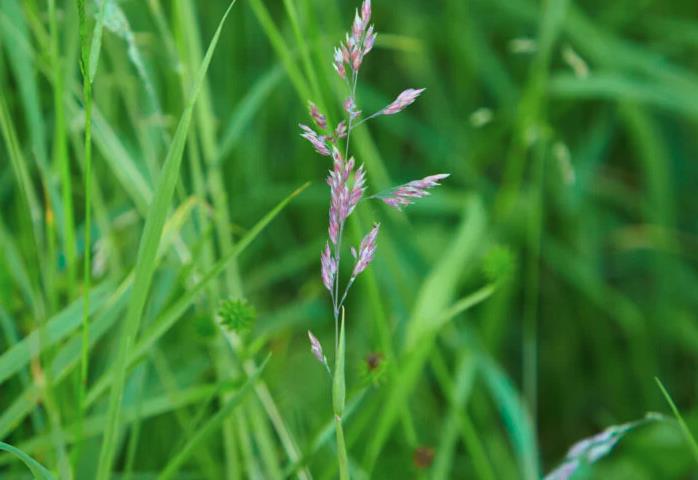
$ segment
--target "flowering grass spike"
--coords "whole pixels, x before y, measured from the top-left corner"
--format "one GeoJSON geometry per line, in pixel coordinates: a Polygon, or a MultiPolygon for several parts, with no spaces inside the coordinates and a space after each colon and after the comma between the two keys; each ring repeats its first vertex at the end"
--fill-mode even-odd
{"type": "MultiPolygon", "coordinates": [[[[342,413],[344,409],[344,354],[345,350],[344,305],[349,291],[358,276],[369,267],[375,256],[380,225],[376,223],[361,241],[358,249],[351,248],[354,263],[350,276],[342,288],[340,264],[343,252],[342,239],[346,221],[363,199],[378,199],[390,206],[401,208],[429,194],[428,190],[438,185],[448,174],[432,175],[394,188],[384,195],[366,196],[367,173],[363,164],[356,168],[357,162],[350,152],[351,130],[377,116],[397,114],[416,101],[425,89],[407,88],[389,105],[373,114],[360,120],[362,113],[357,104],[356,92],[359,70],[366,56],[374,47],[377,35],[373,26],[369,24],[372,13],[371,0],[364,0],[360,9],[356,11],[351,27],[344,40],[334,51],[333,66],[339,77],[346,84],[347,92],[341,105],[344,118],[333,128],[329,125],[326,117],[313,102],[309,102],[309,114],[320,133],[301,123],[302,138],[307,139],[319,154],[332,159],[332,165],[326,180],[330,190],[328,221],[328,240],[321,254],[321,276],[324,287],[328,290],[332,303],[335,328],[335,351],[333,381],[333,404],[336,421],[337,448],[340,479],[349,479],[348,462],[342,424],[342,413]]],[[[319,341],[308,331],[312,354],[330,370],[319,341]]]]}

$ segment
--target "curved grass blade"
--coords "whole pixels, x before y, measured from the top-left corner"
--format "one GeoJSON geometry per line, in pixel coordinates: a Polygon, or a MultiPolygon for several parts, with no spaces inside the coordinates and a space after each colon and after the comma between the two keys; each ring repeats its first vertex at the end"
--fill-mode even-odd
{"type": "Polygon", "coordinates": [[[97,480],[109,479],[115,455],[121,404],[126,376],[131,345],[138,333],[142,313],[145,305],[149,287],[154,273],[157,253],[167,213],[172,199],[179,174],[179,170],[195,103],[226,19],[237,0],[233,0],[226,10],[210,43],[203,62],[199,71],[186,107],[181,117],[162,170],[159,176],[154,198],[148,212],[138,251],[133,292],[127,312],[114,369],[115,380],[113,385],[109,402],[108,416],[103,443],[98,462],[97,480]]]}
{"type": "Polygon", "coordinates": [[[528,480],[538,480],[540,477],[538,461],[538,450],[535,432],[530,416],[510,380],[502,370],[492,361],[483,355],[481,359],[481,368],[483,378],[487,384],[498,407],[508,432],[516,454],[521,472],[521,478],[528,480]]]}
{"type": "Polygon", "coordinates": [[[657,376],[655,380],[658,386],[670,407],[678,422],[687,443],[694,457],[698,463],[698,445],[694,437],[683,418],[680,412],[673,401],[669,393],[657,376]]]}
{"type": "Polygon", "coordinates": [[[48,470],[35,460],[22,451],[4,442],[0,442],[0,450],[8,452],[19,458],[27,467],[32,473],[36,480],[54,480],[55,478],[48,470]]]}

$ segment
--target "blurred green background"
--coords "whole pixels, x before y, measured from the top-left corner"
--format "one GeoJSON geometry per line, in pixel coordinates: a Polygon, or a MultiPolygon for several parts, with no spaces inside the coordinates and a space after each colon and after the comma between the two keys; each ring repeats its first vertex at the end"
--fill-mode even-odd
{"type": "MultiPolygon", "coordinates": [[[[378,43],[362,66],[357,98],[363,112],[377,111],[408,86],[428,89],[415,105],[396,117],[378,117],[355,131],[351,144],[358,161],[366,164],[371,193],[433,173],[452,173],[433,195],[400,213],[379,203],[362,203],[349,226],[348,237],[356,245],[373,220],[382,223],[376,259],[351,292],[347,310],[347,363],[350,412],[344,423],[354,478],[540,478],[561,463],[570,445],[607,428],[662,412],[628,432],[610,453],[572,478],[657,479],[698,478],[695,459],[653,377],[660,377],[691,427],[697,426],[695,369],[698,363],[698,134],[698,6],[692,1],[450,0],[373,0],[378,43]],[[368,355],[381,359],[379,368],[369,368],[368,355]]],[[[337,478],[329,380],[309,351],[306,330],[311,329],[327,347],[334,339],[330,303],[319,277],[319,255],[326,239],[328,190],[323,180],[331,164],[299,136],[298,122],[309,123],[305,102],[313,99],[336,123],[345,93],[331,66],[332,50],[345,36],[359,2],[343,0],[238,0],[225,23],[192,118],[174,196],[167,217],[159,259],[135,343],[150,337],[164,317],[174,320],[141,350],[126,383],[113,478],[154,478],[226,402],[271,351],[262,379],[186,458],[175,478],[337,478]],[[243,298],[255,309],[257,318],[248,328],[231,332],[217,314],[222,302],[243,298]],[[253,227],[274,205],[307,181],[312,182],[256,237],[253,227]],[[255,238],[219,275],[204,275],[237,244],[255,238]],[[204,278],[203,289],[185,297],[204,278]]],[[[84,119],[77,2],[60,0],[0,0],[0,439],[23,450],[61,478],[95,478],[112,369],[119,345],[139,242],[164,160],[208,44],[228,4],[223,0],[106,0],[102,46],[94,79],[91,255],[90,350],[86,408],[80,409],[80,358],[85,220],[84,119]]],[[[0,454],[1,478],[31,478],[17,456],[0,454]]],[[[91,37],[101,2],[87,1],[87,23],[91,37]]]]}

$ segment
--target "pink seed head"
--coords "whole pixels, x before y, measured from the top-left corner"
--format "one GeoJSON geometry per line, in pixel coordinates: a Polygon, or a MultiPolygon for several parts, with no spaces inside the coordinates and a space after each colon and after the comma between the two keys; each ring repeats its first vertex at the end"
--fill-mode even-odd
{"type": "Polygon", "coordinates": [[[321,275],[323,284],[328,291],[333,292],[333,286],[337,268],[336,262],[331,253],[330,248],[328,243],[326,243],[326,246],[321,255],[321,275]]]}
{"type": "Polygon", "coordinates": [[[322,347],[318,339],[308,330],[308,336],[310,341],[311,347],[311,352],[320,363],[324,364],[326,363],[326,359],[323,353],[322,347]]]}
{"type": "Polygon", "coordinates": [[[352,273],[352,278],[356,278],[360,273],[364,271],[373,259],[376,248],[376,241],[380,226],[380,224],[376,223],[371,230],[362,240],[359,247],[358,253],[352,248],[352,255],[357,259],[352,273]]]}
{"type": "Polygon", "coordinates": [[[373,31],[375,30],[372,24],[368,29],[366,36],[364,40],[362,55],[367,55],[372,49],[375,43],[376,37],[377,34],[373,31]]]}
{"type": "Polygon", "coordinates": [[[342,50],[336,47],[333,62],[333,66],[342,80],[346,78],[346,73],[344,57],[342,50]]]}
{"type": "Polygon", "coordinates": [[[371,0],[364,0],[361,7],[361,19],[364,25],[367,25],[370,20],[371,14],[371,0]]]}
{"type": "Polygon", "coordinates": [[[311,117],[315,123],[321,130],[325,130],[327,127],[327,121],[326,116],[321,113],[320,112],[316,104],[309,102],[309,112],[311,117]]]}
{"type": "Polygon", "coordinates": [[[356,11],[354,21],[352,27],[352,39],[355,45],[359,44],[365,28],[365,24],[363,23],[362,19],[359,15],[358,11],[356,11]]]}
{"type": "Polygon", "coordinates": [[[341,45],[341,51],[344,64],[345,63],[350,63],[351,61],[350,50],[353,44],[353,40],[347,36],[347,40],[345,45],[341,45]]]}
{"type": "Polygon", "coordinates": [[[343,119],[337,126],[334,133],[335,138],[340,139],[346,138],[348,130],[347,129],[347,125],[346,123],[343,119]]]}
{"type": "Polygon", "coordinates": [[[349,202],[349,215],[351,213],[359,202],[365,190],[365,169],[363,163],[357,170],[354,177],[354,181],[351,192],[349,202]]]}
{"type": "Polygon", "coordinates": [[[451,174],[435,174],[419,180],[415,180],[395,188],[388,196],[381,198],[383,202],[392,207],[400,209],[413,203],[415,199],[422,198],[429,195],[429,189],[433,188],[440,185],[439,181],[448,177],[451,174]]]}
{"type": "Polygon", "coordinates": [[[320,154],[324,156],[330,156],[330,151],[325,141],[325,137],[319,135],[312,129],[306,125],[300,123],[299,126],[304,132],[301,136],[310,142],[316,151],[320,154]]]}
{"type": "Polygon", "coordinates": [[[359,116],[361,112],[356,109],[356,105],[353,96],[349,96],[343,103],[343,107],[345,111],[349,116],[353,120],[359,116]]]}
{"type": "Polygon", "coordinates": [[[405,90],[389,105],[381,112],[385,115],[391,115],[396,114],[400,112],[413,103],[417,98],[426,89],[410,89],[405,90]]]}

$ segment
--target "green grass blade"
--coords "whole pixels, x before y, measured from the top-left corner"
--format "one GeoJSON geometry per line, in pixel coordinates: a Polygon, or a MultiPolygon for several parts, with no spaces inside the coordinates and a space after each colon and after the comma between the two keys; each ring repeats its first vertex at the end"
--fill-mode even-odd
{"type": "Polygon", "coordinates": [[[654,377],[659,389],[669,405],[681,429],[683,435],[687,443],[696,462],[698,462],[698,443],[684,420],[680,412],[671,397],[669,393],[658,377],[654,377]]]}
{"type": "Polygon", "coordinates": [[[254,384],[263,371],[269,359],[269,355],[257,370],[253,374],[249,376],[245,383],[227,402],[224,406],[203,425],[196,432],[187,442],[178,453],[173,456],[157,478],[163,480],[171,478],[175,475],[181,466],[204,439],[221,427],[224,421],[239,405],[249,391],[253,388],[254,384]]]}
{"type": "Polygon", "coordinates": [[[528,480],[536,480],[540,479],[537,444],[534,426],[528,413],[525,409],[522,399],[518,395],[509,379],[494,362],[486,358],[481,358],[481,365],[482,375],[486,382],[499,409],[510,437],[513,447],[519,462],[521,478],[528,480]]]}
{"type": "Polygon", "coordinates": [[[36,480],[52,480],[55,478],[45,467],[22,451],[4,442],[0,442],[0,450],[8,452],[19,458],[27,467],[32,473],[36,480]]]}
{"type": "Polygon", "coordinates": [[[107,423],[98,465],[97,480],[105,480],[109,478],[116,451],[120,410],[128,364],[128,357],[133,343],[138,333],[141,317],[155,268],[156,257],[164,225],[179,174],[179,169],[195,103],[220,35],[224,22],[236,1],[233,0],[224,14],[212,39],[194,85],[187,105],[181,117],[157,184],[152,204],[149,209],[138,251],[133,292],[123,327],[121,340],[115,363],[115,378],[110,397],[107,423]]]}

